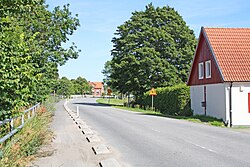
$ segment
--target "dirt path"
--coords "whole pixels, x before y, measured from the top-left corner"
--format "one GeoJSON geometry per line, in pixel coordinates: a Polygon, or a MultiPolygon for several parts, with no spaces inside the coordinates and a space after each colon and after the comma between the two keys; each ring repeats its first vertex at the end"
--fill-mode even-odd
{"type": "Polygon", "coordinates": [[[40,158],[33,162],[30,166],[35,167],[90,167],[94,167],[99,166],[98,163],[100,161],[100,157],[96,157],[92,149],[92,145],[87,141],[85,137],[80,130],[69,116],[63,107],[63,103],[62,101],[56,104],[56,109],[54,119],[52,123],[51,127],[54,132],[55,136],[53,141],[49,147],[53,150],[55,150],[53,155],[46,157],[40,158]]]}

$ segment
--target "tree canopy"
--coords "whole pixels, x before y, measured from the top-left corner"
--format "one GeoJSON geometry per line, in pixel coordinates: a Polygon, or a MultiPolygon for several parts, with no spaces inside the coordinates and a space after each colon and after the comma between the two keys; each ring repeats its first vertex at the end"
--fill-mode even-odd
{"type": "Polygon", "coordinates": [[[182,17],[172,8],[168,6],[160,7],[155,7],[151,4],[146,6],[146,11],[137,11],[133,12],[131,18],[123,24],[119,26],[112,41],[113,43],[113,49],[111,52],[112,57],[111,61],[107,62],[103,71],[109,85],[114,88],[121,91],[123,93],[129,92],[135,95],[141,95],[152,87],[159,87],[168,86],[187,81],[188,73],[195,49],[196,41],[194,33],[186,24],[182,17]]]}
{"type": "Polygon", "coordinates": [[[62,7],[57,7],[52,11],[48,10],[48,5],[45,4],[45,0],[2,0],[0,4],[0,86],[0,116],[5,117],[11,114],[10,111],[14,112],[20,110],[22,107],[43,101],[52,91],[53,86],[58,76],[58,66],[64,64],[69,59],[78,57],[79,52],[73,42],[69,48],[62,47],[62,44],[69,41],[68,36],[72,35],[79,25],[80,26],[77,16],[73,16],[69,10],[69,4],[62,7]]]}
{"type": "Polygon", "coordinates": [[[77,95],[81,94],[85,94],[87,93],[87,94],[91,93],[91,87],[89,83],[85,78],[79,77],[75,79],[72,79],[71,82],[73,83],[74,87],[74,94],[79,94],[77,95]]]}
{"type": "Polygon", "coordinates": [[[87,80],[86,79],[82,77],[77,77],[79,78],[69,80],[69,79],[65,77],[61,77],[63,78],[57,80],[57,84],[55,84],[55,93],[58,95],[62,95],[68,97],[71,95],[77,95],[90,94],[91,92],[91,87],[87,80]]]}

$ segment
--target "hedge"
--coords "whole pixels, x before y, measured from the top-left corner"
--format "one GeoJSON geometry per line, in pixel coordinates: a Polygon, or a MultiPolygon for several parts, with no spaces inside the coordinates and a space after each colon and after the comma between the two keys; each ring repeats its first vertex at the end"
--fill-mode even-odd
{"type": "MultiPolygon", "coordinates": [[[[189,87],[183,84],[181,85],[177,85],[172,87],[156,88],[157,96],[154,96],[154,106],[155,110],[168,115],[174,115],[189,116],[193,114],[190,105],[190,91],[189,87]]],[[[151,106],[152,100],[151,96],[149,96],[149,92],[146,92],[140,102],[141,105],[147,108],[151,106]]]]}

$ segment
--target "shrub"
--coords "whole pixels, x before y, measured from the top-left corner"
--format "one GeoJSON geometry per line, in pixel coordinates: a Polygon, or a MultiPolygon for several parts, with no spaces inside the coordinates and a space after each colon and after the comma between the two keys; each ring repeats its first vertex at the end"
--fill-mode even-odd
{"type": "MultiPolygon", "coordinates": [[[[189,116],[193,114],[193,113],[190,106],[190,90],[188,86],[184,85],[177,85],[172,87],[156,88],[157,96],[154,96],[154,106],[156,110],[164,114],[171,115],[176,115],[189,116]]],[[[151,106],[151,96],[149,96],[149,92],[146,92],[140,102],[144,107],[151,106]]]]}

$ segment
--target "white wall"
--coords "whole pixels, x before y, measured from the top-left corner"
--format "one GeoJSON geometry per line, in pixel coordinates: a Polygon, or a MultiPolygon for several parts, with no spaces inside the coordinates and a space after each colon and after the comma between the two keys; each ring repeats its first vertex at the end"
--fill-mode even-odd
{"type": "Polygon", "coordinates": [[[235,125],[250,125],[250,114],[248,111],[248,93],[250,93],[250,83],[233,83],[232,90],[232,124],[235,125]]]}
{"type": "Polygon", "coordinates": [[[225,86],[222,82],[222,84],[212,84],[206,85],[207,93],[207,113],[208,116],[217,117],[215,118],[223,119],[225,122],[226,120],[226,104],[225,106],[226,101],[225,86]]]}
{"type": "MultiPolygon", "coordinates": [[[[230,84],[228,83],[224,83],[222,84],[212,84],[206,85],[207,93],[206,97],[207,103],[207,115],[212,116],[218,118],[222,118],[225,122],[229,122],[230,118],[229,113],[229,98],[230,84]]],[[[235,83],[234,81],[232,88],[232,124],[235,125],[250,125],[250,114],[248,111],[248,93],[250,93],[250,83],[235,83]]],[[[200,85],[196,86],[191,86],[190,89],[191,103],[191,107],[193,110],[195,115],[204,115],[204,109],[201,105],[201,102],[205,99],[203,98],[204,94],[204,87],[203,85],[200,85]]]]}
{"type": "Polygon", "coordinates": [[[204,86],[202,85],[203,86],[199,85],[198,85],[196,86],[191,86],[190,89],[191,104],[191,108],[193,111],[195,116],[196,115],[204,115],[204,109],[201,105],[201,102],[204,101],[203,95],[204,95],[203,89],[204,91],[204,86]]]}
{"type": "MultiPolygon", "coordinates": [[[[208,84],[210,85],[206,85],[206,109],[206,113],[209,117],[210,116],[225,120],[226,122],[226,104],[225,106],[226,101],[225,88],[224,84],[208,84]]],[[[191,86],[190,89],[191,103],[191,107],[193,110],[195,115],[204,115],[204,107],[201,106],[201,102],[204,101],[204,85],[198,85],[196,86],[191,86]]]]}

